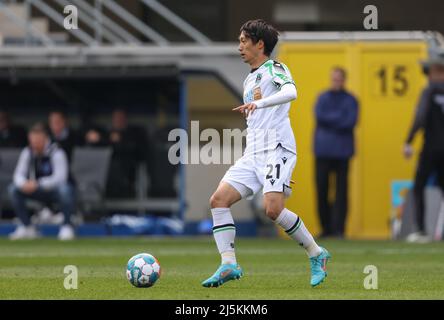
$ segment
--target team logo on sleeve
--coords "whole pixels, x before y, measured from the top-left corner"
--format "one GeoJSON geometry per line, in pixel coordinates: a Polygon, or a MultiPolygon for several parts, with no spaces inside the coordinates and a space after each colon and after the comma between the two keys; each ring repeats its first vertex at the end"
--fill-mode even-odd
{"type": "Polygon", "coordinates": [[[257,84],[261,81],[262,77],[262,75],[263,74],[259,73],[256,78],[255,83],[256,84],[257,84]]]}
{"type": "Polygon", "coordinates": [[[257,88],[254,88],[253,92],[253,96],[254,100],[260,100],[262,98],[261,89],[260,87],[255,87],[257,88]]]}

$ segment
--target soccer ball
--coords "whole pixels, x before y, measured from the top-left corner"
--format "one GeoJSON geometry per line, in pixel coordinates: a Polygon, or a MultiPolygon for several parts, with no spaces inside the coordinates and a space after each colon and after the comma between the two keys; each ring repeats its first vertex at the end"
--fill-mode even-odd
{"type": "Polygon", "coordinates": [[[160,264],[156,258],[150,254],[146,253],[140,253],[130,258],[127,265],[126,275],[130,283],[136,287],[150,287],[154,285],[156,281],[160,278],[161,272],[160,264]]]}

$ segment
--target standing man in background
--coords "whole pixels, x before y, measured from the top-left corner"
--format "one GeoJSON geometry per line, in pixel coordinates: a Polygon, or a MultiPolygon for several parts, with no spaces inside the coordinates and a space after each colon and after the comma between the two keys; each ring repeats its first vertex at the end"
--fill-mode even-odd
{"type": "Polygon", "coordinates": [[[113,151],[107,185],[107,196],[111,198],[134,198],[136,195],[136,188],[135,184],[138,166],[146,158],[144,151],[147,147],[147,141],[145,131],[139,127],[129,124],[127,111],[123,108],[117,108],[112,112],[111,121],[111,127],[109,131],[109,137],[108,141],[113,149],[113,151]]]}
{"type": "Polygon", "coordinates": [[[417,231],[411,234],[407,238],[407,242],[413,242],[422,243],[431,241],[431,237],[426,234],[425,225],[425,200],[424,191],[429,177],[436,172],[438,176],[438,183],[444,192],[444,54],[435,58],[431,59],[424,64],[424,72],[429,76],[429,85],[423,90],[418,104],[414,121],[407,138],[404,147],[404,155],[407,159],[412,156],[413,150],[411,144],[416,134],[420,129],[424,129],[424,142],[422,151],[419,158],[415,177],[413,195],[414,193],[414,206],[416,218],[417,231]]]}
{"type": "Polygon", "coordinates": [[[345,90],[346,72],[342,67],[334,67],[331,73],[331,88],[319,96],[315,106],[316,128],[314,139],[314,150],[316,161],[316,178],[318,211],[323,231],[320,237],[331,236],[343,238],[348,207],[348,179],[349,161],[354,153],[354,136],[353,131],[357,121],[358,111],[358,101],[352,94],[345,90]],[[330,205],[329,198],[330,181],[329,177],[332,172],[336,175],[336,194],[334,203],[330,205]]]}
{"type": "Polygon", "coordinates": [[[65,152],[69,161],[71,158],[72,152],[75,146],[79,144],[78,138],[76,133],[73,129],[69,127],[68,120],[64,112],[60,110],[56,110],[49,113],[48,119],[48,123],[50,131],[51,140],[59,145],[65,152]]]}

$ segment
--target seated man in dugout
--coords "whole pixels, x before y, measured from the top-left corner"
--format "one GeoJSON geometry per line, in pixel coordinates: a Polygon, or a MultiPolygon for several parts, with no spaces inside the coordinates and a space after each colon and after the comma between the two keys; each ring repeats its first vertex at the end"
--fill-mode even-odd
{"type": "Polygon", "coordinates": [[[56,143],[52,143],[45,126],[40,123],[36,123],[30,130],[28,136],[29,145],[22,150],[13,177],[13,182],[9,187],[9,193],[14,210],[20,221],[19,225],[16,229],[10,236],[10,240],[25,239],[32,239],[38,237],[38,233],[35,226],[31,224],[30,216],[26,206],[26,201],[31,199],[42,203],[45,205],[57,203],[64,215],[64,222],[60,229],[58,236],[59,240],[69,240],[73,239],[75,235],[71,222],[71,217],[75,210],[75,191],[70,174],[67,156],[64,150],[58,147],[56,143]]]}

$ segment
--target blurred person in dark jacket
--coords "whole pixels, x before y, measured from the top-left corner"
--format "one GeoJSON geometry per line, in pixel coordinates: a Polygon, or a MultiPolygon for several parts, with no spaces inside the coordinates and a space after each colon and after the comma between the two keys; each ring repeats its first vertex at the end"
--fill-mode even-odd
{"type": "Polygon", "coordinates": [[[354,154],[354,128],[357,122],[358,112],[358,100],[345,89],[346,71],[340,67],[334,67],[331,73],[331,88],[319,95],[315,106],[316,126],[314,141],[314,146],[316,174],[317,198],[318,212],[322,227],[321,236],[328,236],[343,237],[348,207],[348,180],[349,160],[354,154]],[[330,176],[333,172],[336,177],[336,196],[333,204],[329,203],[330,176]]]}
{"type": "Polygon", "coordinates": [[[107,134],[106,130],[97,125],[89,124],[83,131],[83,146],[90,147],[104,147],[109,146],[109,143],[107,134]]]}
{"type": "Polygon", "coordinates": [[[50,131],[51,140],[59,145],[66,153],[69,161],[71,160],[72,151],[75,146],[79,144],[79,140],[77,134],[73,129],[69,127],[68,120],[65,113],[60,110],[55,110],[49,113],[48,119],[48,123],[50,131]]]}
{"type": "Polygon", "coordinates": [[[26,130],[19,126],[14,125],[11,123],[10,116],[8,112],[0,109],[0,148],[21,148],[27,145],[26,130]]]}
{"type": "Polygon", "coordinates": [[[149,152],[149,156],[147,159],[147,167],[152,186],[149,191],[149,196],[155,198],[173,198],[177,196],[176,186],[176,177],[178,169],[178,165],[171,164],[168,158],[169,151],[174,142],[168,140],[169,133],[175,128],[176,128],[180,125],[168,123],[167,102],[165,97],[161,97],[159,100],[159,105],[156,124],[150,134],[149,152]]]}
{"type": "Polygon", "coordinates": [[[113,151],[107,185],[107,190],[106,195],[111,198],[135,198],[135,184],[138,165],[146,159],[145,152],[147,144],[146,134],[142,128],[128,125],[128,118],[126,110],[120,108],[114,110],[112,114],[112,119],[111,128],[108,135],[108,140],[113,149],[113,151]]]}
{"type": "Polygon", "coordinates": [[[437,173],[437,182],[444,193],[444,54],[433,58],[423,63],[423,70],[428,75],[429,83],[422,92],[416,110],[415,117],[411,128],[408,133],[403,152],[406,159],[410,158],[413,154],[412,142],[416,134],[421,130],[424,132],[424,140],[422,150],[419,157],[415,177],[413,190],[414,200],[414,206],[417,230],[409,235],[406,240],[409,242],[424,243],[433,240],[426,232],[425,225],[425,199],[424,190],[431,175],[437,173]]]}

